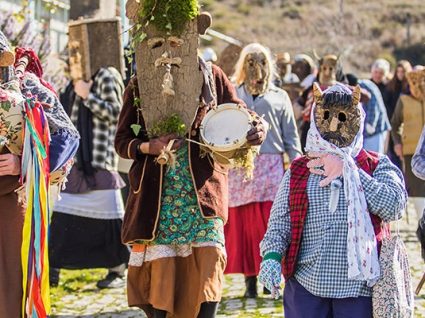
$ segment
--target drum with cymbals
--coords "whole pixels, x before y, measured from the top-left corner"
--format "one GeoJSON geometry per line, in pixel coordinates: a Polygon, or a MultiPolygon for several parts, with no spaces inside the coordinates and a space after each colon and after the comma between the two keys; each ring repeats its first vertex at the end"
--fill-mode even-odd
{"type": "Polygon", "coordinates": [[[214,159],[220,163],[225,164],[230,164],[238,150],[245,147],[247,143],[246,134],[251,128],[252,119],[250,113],[243,106],[233,103],[226,103],[218,106],[207,113],[202,121],[200,128],[201,141],[211,152],[214,159]]]}

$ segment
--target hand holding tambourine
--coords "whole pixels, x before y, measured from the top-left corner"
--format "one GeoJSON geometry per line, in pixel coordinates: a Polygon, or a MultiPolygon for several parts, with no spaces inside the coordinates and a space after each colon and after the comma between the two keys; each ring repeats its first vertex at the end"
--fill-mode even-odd
{"type": "Polygon", "coordinates": [[[257,146],[262,144],[266,138],[267,130],[266,126],[261,118],[257,116],[251,123],[252,127],[248,132],[247,135],[247,143],[252,146],[257,146]]]}

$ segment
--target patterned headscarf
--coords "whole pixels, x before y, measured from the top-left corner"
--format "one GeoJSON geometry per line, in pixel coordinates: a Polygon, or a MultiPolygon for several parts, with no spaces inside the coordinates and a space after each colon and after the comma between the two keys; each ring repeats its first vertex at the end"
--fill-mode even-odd
{"type": "MultiPolygon", "coordinates": [[[[316,126],[314,114],[316,105],[314,103],[311,115],[311,124],[307,137],[306,152],[327,153],[335,155],[339,157],[343,160],[343,174],[344,192],[348,209],[347,220],[348,224],[347,243],[348,279],[353,280],[367,281],[368,286],[373,286],[379,278],[380,274],[380,269],[378,257],[377,243],[372,223],[369,215],[363,187],[360,178],[359,171],[354,159],[360,152],[363,146],[363,132],[365,113],[361,108],[361,119],[360,128],[353,142],[348,146],[343,148],[339,148],[333,144],[323,139],[316,126]]],[[[351,90],[341,84],[336,84],[323,92],[324,95],[328,93],[337,92],[349,95],[352,95],[351,90]]]]}

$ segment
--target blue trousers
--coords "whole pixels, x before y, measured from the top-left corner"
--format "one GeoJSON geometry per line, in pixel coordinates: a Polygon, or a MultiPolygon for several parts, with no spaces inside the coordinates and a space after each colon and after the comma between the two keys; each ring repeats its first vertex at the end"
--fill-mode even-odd
{"type": "Polygon", "coordinates": [[[283,296],[284,314],[284,318],[372,318],[372,297],[338,298],[324,298],[315,296],[307,291],[306,289],[293,278],[292,278],[286,283],[283,296]]]}

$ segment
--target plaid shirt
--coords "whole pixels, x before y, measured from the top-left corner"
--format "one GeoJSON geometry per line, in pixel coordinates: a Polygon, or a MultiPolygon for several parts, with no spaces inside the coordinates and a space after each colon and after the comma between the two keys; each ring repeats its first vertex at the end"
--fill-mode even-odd
{"type": "Polygon", "coordinates": [[[425,126],[424,126],[415,152],[413,156],[411,164],[412,166],[412,172],[419,178],[425,180],[425,126]]]}
{"type": "MultiPolygon", "coordinates": [[[[311,293],[319,297],[342,298],[364,296],[371,296],[371,289],[366,286],[366,282],[348,280],[347,247],[347,234],[348,230],[347,219],[348,210],[346,205],[343,188],[340,189],[336,213],[329,213],[330,186],[320,188],[319,183],[324,177],[312,174],[308,178],[307,189],[309,203],[295,275],[298,282],[311,293]]],[[[361,181],[364,188],[369,211],[387,222],[401,218],[406,202],[407,197],[402,174],[390,161],[386,156],[381,156],[372,178],[364,170],[359,170],[361,181]]],[[[291,236],[291,226],[289,206],[289,190],[291,171],[288,170],[283,179],[272,209],[266,234],[260,245],[262,257],[271,252],[285,255],[289,245],[291,236]]]]}
{"type": "Polygon", "coordinates": [[[118,162],[118,156],[115,151],[114,146],[114,139],[119,115],[123,102],[122,98],[124,89],[124,85],[121,76],[116,69],[109,67],[107,68],[102,68],[98,71],[93,80],[93,85],[90,93],[87,99],[82,101],[80,97],[76,96],[72,110],[71,119],[75,126],[77,126],[78,114],[78,106],[82,105],[90,109],[93,115],[93,156],[92,167],[109,170],[117,170],[118,162]]]}

